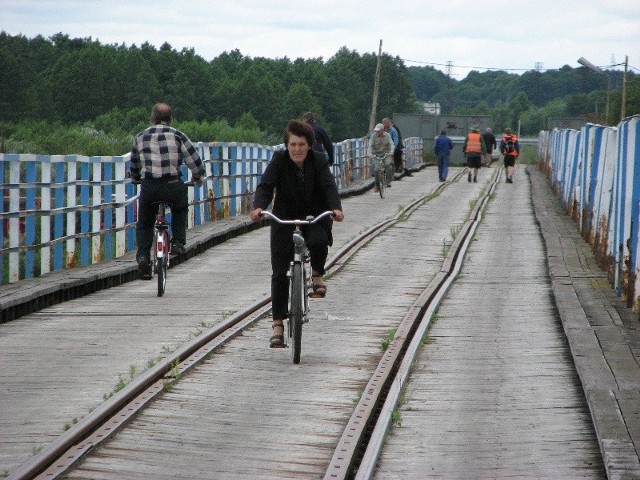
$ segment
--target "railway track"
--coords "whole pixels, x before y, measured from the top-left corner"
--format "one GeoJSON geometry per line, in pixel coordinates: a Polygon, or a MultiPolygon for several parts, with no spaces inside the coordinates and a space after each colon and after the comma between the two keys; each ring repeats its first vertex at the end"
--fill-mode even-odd
{"type": "MultiPolygon", "coordinates": [[[[481,219],[482,211],[494,189],[500,174],[496,168],[490,182],[472,207],[467,221],[462,225],[439,270],[406,313],[356,405],[332,456],[324,478],[370,478],[384,438],[391,423],[392,412],[409,373],[411,364],[422,339],[429,327],[430,318],[459,271],[466,250],[481,219]]],[[[270,297],[265,297],[203,333],[174,352],[152,368],[134,379],[122,390],[71,428],[29,461],[14,471],[9,478],[14,479],[39,478],[57,478],[69,475],[91,452],[124,429],[133,418],[192,372],[215,352],[266,316],[270,309],[270,297]]],[[[328,261],[327,276],[334,277],[357,254],[383,232],[410,216],[415,211],[446,188],[446,184],[440,184],[434,191],[402,208],[394,217],[378,223],[344,245],[328,261]]],[[[303,339],[303,357],[305,352],[303,339]]]]}

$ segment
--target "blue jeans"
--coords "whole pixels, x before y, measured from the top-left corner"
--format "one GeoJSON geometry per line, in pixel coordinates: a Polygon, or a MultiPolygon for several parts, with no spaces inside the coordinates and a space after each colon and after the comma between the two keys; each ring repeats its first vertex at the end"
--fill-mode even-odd
{"type": "Polygon", "coordinates": [[[448,175],[449,160],[449,156],[438,156],[437,163],[438,161],[438,168],[439,180],[446,180],[448,175]]]}

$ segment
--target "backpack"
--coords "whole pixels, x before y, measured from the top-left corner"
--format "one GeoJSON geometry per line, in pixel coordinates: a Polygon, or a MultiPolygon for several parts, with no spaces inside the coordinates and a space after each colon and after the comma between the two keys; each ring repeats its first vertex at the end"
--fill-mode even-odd
{"type": "Polygon", "coordinates": [[[505,153],[507,154],[511,154],[515,152],[515,144],[512,138],[510,138],[506,140],[505,145],[505,153]]]}

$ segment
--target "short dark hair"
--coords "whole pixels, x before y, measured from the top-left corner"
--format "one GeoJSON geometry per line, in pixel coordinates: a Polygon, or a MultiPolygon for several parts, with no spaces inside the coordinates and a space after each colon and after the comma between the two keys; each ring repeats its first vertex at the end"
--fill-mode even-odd
{"type": "Polygon", "coordinates": [[[170,124],[172,120],[172,111],[170,106],[164,103],[158,103],[153,106],[152,110],[151,119],[153,124],[165,123],[170,124]]]}
{"type": "Polygon", "coordinates": [[[440,133],[442,134],[440,135],[446,135],[447,133],[447,131],[443,129],[440,133]]]}
{"type": "Polygon", "coordinates": [[[315,115],[311,112],[307,112],[302,116],[302,120],[308,123],[315,123],[315,115]]]}
{"type": "Polygon", "coordinates": [[[294,119],[289,121],[285,130],[283,138],[285,146],[286,146],[291,135],[295,135],[300,137],[304,137],[307,141],[309,148],[313,146],[315,139],[315,134],[313,129],[308,123],[295,119],[294,119]]]}

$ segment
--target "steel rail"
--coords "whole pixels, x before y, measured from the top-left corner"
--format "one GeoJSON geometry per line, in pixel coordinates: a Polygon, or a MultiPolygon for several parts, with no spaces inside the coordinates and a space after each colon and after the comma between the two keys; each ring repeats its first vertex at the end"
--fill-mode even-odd
{"type": "Polygon", "coordinates": [[[453,243],[440,270],[415,301],[401,322],[392,340],[365,388],[361,397],[339,440],[323,479],[330,480],[353,478],[360,480],[371,478],[402,389],[409,375],[411,367],[423,338],[429,327],[432,316],[460,271],[464,257],[482,217],[482,213],[499,180],[502,169],[497,169],[494,174],[490,188],[475,205],[470,213],[470,218],[463,226],[453,243]]]}

